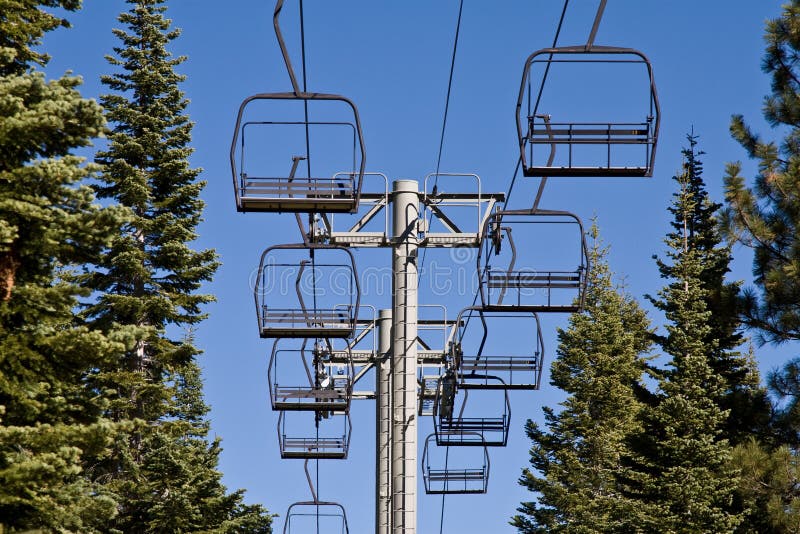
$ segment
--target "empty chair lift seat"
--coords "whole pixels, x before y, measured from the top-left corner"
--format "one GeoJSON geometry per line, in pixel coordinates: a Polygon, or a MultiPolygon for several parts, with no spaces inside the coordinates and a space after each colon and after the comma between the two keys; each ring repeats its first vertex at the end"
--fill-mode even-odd
{"type": "Polygon", "coordinates": [[[490,310],[494,309],[501,310],[513,307],[519,309],[524,307],[526,311],[539,311],[572,312],[578,311],[580,307],[577,303],[561,304],[554,304],[552,298],[553,292],[563,290],[573,290],[577,292],[582,289],[584,276],[581,269],[571,272],[567,271],[551,272],[514,271],[487,270],[487,290],[513,290],[518,299],[508,299],[500,304],[488,304],[485,309],[490,310]],[[546,294],[546,301],[540,304],[528,305],[521,301],[521,297],[525,290],[544,290],[546,294]]]}
{"type": "Polygon", "coordinates": [[[486,311],[547,312],[574,312],[582,309],[586,285],[589,261],[582,221],[577,216],[567,211],[534,209],[529,210],[507,210],[494,213],[485,221],[481,236],[481,245],[476,259],[480,280],[479,291],[482,309],[486,311]],[[503,268],[492,267],[489,263],[490,259],[503,268]],[[548,265],[540,267],[536,263],[547,260],[548,265]]]}
{"type": "Polygon", "coordinates": [[[312,412],[290,412],[280,411],[277,427],[281,459],[347,459],[352,426],[349,414],[345,413],[312,412]],[[293,417],[291,429],[286,420],[293,417]],[[301,428],[306,436],[297,436],[301,428]],[[336,429],[340,421],[342,424],[341,431],[336,429]]]}
{"type": "Polygon", "coordinates": [[[301,338],[313,338],[317,337],[338,338],[350,337],[353,333],[354,325],[348,308],[307,310],[299,309],[273,309],[266,306],[262,306],[261,337],[266,338],[294,337],[301,338]]]}
{"type": "Polygon", "coordinates": [[[463,417],[445,418],[440,418],[436,426],[437,444],[441,446],[506,446],[509,419],[505,415],[500,417],[467,418],[463,417]]]}
{"type": "Polygon", "coordinates": [[[347,455],[345,438],[306,438],[284,437],[282,441],[281,457],[285,459],[344,459],[347,455]]]}
{"type": "Polygon", "coordinates": [[[540,388],[544,350],[544,342],[538,314],[534,312],[523,313],[515,310],[487,311],[481,307],[473,306],[464,309],[459,313],[456,323],[458,330],[449,346],[448,357],[451,366],[456,370],[458,377],[457,389],[493,390],[535,390],[540,388]],[[509,354],[507,345],[508,335],[513,335],[527,347],[521,354],[509,354]]]}
{"type": "MultiPolygon", "coordinates": [[[[487,493],[490,465],[488,451],[485,447],[476,454],[453,454],[454,458],[450,455],[448,449],[441,453],[441,448],[436,445],[436,434],[431,434],[426,438],[422,461],[423,477],[426,494],[468,494],[487,493]],[[463,464],[470,464],[465,468],[463,464]]],[[[475,436],[477,441],[481,440],[480,436],[475,436]]]]}
{"type": "Polygon", "coordinates": [[[261,93],[247,97],[239,107],[230,152],[230,162],[237,210],[241,212],[283,212],[294,213],[357,212],[365,166],[366,154],[358,111],[353,101],[340,95],[297,91],[284,93],[261,93]],[[308,115],[326,117],[326,120],[311,120],[308,115]]]}
{"type": "Polygon", "coordinates": [[[336,387],[328,389],[316,389],[293,386],[286,386],[274,385],[274,410],[324,410],[335,411],[347,409],[350,396],[346,387],[336,387]]]}
{"type": "Polygon", "coordinates": [[[530,55],[525,64],[516,107],[516,122],[523,175],[537,177],[652,177],[660,122],[660,108],[651,64],[645,55],[632,48],[592,45],[543,48],[530,55]],[[564,84],[585,88],[561,94],[564,84]],[[584,113],[610,113],[598,117],[584,113]],[[552,83],[557,89],[548,89],[552,83]]]}
{"type": "Polygon", "coordinates": [[[348,534],[349,528],[344,507],[340,503],[314,500],[294,503],[290,505],[285,515],[283,534],[307,534],[313,532],[317,533],[348,534]]]}
{"type": "Polygon", "coordinates": [[[461,372],[462,382],[459,387],[469,389],[539,389],[539,383],[541,359],[536,357],[509,356],[505,357],[497,356],[483,356],[479,357],[462,358],[459,370],[461,372]],[[487,374],[502,374],[508,377],[504,382],[500,382],[479,379],[487,374]]]}
{"type": "Polygon", "coordinates": [[[650,147],[654,144],[651,121],[639,124],[607,123],[603,124],[547,123],[536,117],[529,117],[529,133],[527,140],[534,155],[530,166],[526,166],[524,172],[526,176],[570,177],[649,177],[652,171],[648,163],[650,147]],[[643,145],[642,157],[638,165],[620,165],[615,162],[613,156],[613,146],[643,145]],[[605,157],[591,166],[576,160],[574,156],[574,149],[582,145],[605,146],[605,157]],[[565,165],[545,165],[551,150],[560,151],[567,150],[565,165]]]}
{"type": "Polygon", "coordinates": [[[353,211],[356,194],[353,178],[318,178],[296,177],[292,179],[284,177],[276,177],[266,178],[243,175],[240,183],[239,200],[240,211],[249,212],[322,212],[336,213],[353,211]]]}
{"type": "MultiPolygon", "coordinates": [[[[435,436],[437,445],[442,446],[505,446],[507,442],[511,413],[508,391],[504,388],[491,388],[495,391],[473,391],[471,397],[469,390],[460,396],[460,403],[457,395],[450,395],[443,382],[438,391],[433,414],[435,436]],[[473,413],[477,409],[480,416],[465,417],[464,412],[473,413]],[[488,412],[490,416],[482,415],[488,412]],[[496,415],[492,413],[496,409],[496,415]],[[467,403],[468,398],[472,401],[467,403]],[[477,399],[473,398],[477,394],[477,399]]],[[[486,375],[475,378],[485,381],[504,382],[499,377],[486,375]]],[[[458,384],[457,389],[469,389],[458,384]]]]}
{"type": "Polygon", "coordinates": [[[275,339],[268,369],[268,377],[270,385],[270,396],[273,410],[298,410],[332,412],[349,410],[352,393],[352,383],[354,372],[350,350],[341,351],[346,355],[346,363],[331,364],[330,357],[332,352],[329,341],[321,345],[325,348],[320,350],[320,345],[315,343],[313,349],[308,346],[308,340],[304,340],[299,348],[288,348],[284,338],[275,339]]]}
{"type": "Polygon", "coordinates": [[[360,302],[360,290],[354,255],[347,248],[325,244],[303,243],[278,245],[267,248],[262,254],[254,291],[259,333],[262,338],[346,338],[353,335],[360,302]]]}

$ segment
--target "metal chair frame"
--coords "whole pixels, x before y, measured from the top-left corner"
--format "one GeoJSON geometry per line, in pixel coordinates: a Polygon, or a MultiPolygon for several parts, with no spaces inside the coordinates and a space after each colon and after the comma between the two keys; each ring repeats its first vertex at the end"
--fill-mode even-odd
{"type": "Polygon", "coordinates": [[[457,371],[459,378],[459,388],[466,389],[538,390],[540,388],[544,357],[544,343],[540,320],[536,312],[496,311],[489,311],[477,306],[462,309],[454,326],[448,357],[453,368],[457,371]],[[532,355],[501,355],[487,354],[485,349],[490,329],[486,317],[516,319],[528,316],[535,322],[535,345],[532,355]],[[476,349],[465,354],[463,340],[467,329],[475,318],[480,322],[482,330],[481,340],[476,349]],[[501,381],[490,379],[495,376],[500,377],[501,381]]]}
{"type": "Polygon", "coordinates": [[[311,243],[277,245],[267,248],[261,255],[254,291],[254,295],[259,333],[262,338],[278,338],[282,337],[301,338],[350,338],[354,333],[360,306],[360,285],[354,255],[349,249],[339,246],[311,243]],[[283,250],[309,250],[310,254],[317,250],[342,251],[350,261],[340,264],[317,264],[318,267],[343,267],[349,269],[351,276],[349,291],[351,302],[324,309],[310,309],[306,306],[300,286],[300,280],[305,267],[305,263],[270,263],[266,261],[272,255],[283,250]],[[295,286],[299,308],[270,308],[266,303],[268,295],[264,293],[265,280],[267,269],[286,269],[299,268],[295,286]]]}
{"type": "MultiPolygon", "coordinates": [[[[490,460],[487,447],[483,447],[482,463],[481,467],[463,468],[452,468],[445,465],[444,469],[431,467],[429,450],[432,445],[436,446],[437,438],[436,434],[431,434],[426,438],[423,452],[422,461],[423,480],[426,494],[478,494],[487,493],[490,470],[490,460]]],[[[481,435],[477,434],[475,439],[482,440],[481,435]]]]}
{"type": "MultiPolygon", "coordinates": [[[[346,513],[343,505],[336,502],[328,501],[301,501],[293,503],[288,507],[284,524],[283,534],[293,534],[291,527],[291,522],[293,517],[304,516],[312,516],[319,517],[323,516],[341,518],[342,524],[342,529],[335,534],[349,534],[349,528],[346,513]],[[298,512],[294,509],[303,507],[313,507],[315,511],[306,513],[298,512]],[[329,513],[320,513],[320,508],[331,509],[336,510],[329,513]]],[[[305,530],[301,532],[295,531],[299,534],[309,534],[305,530]]]]}
{"type": "Polygon", "coordinates": [[[651,63],[643,53],[631,48],[592,45],[591,42],[584,45],[540,49],[529,56],[525,63],[516,109],[516,122],[522,167],[524,176],[555,177],[652,177],[660,124],[660,106],[651,63]],[[649,107],[644,121],[640,123],[608,122],[550,122],[550,116],[538,113],[536,109],[524,113],[523,104],[533,64],[544,64],[547,70],[553,63],[594,63],[599,64],[628,63],[643,64],[646,68],[649,85],[649,107]],[[592,145],[607,147],[605,165],[574,165],[573,146],[592,145]],[[612,147],[625,145],[641,145],[645,150],[640,165],[627,166],[612,164],[612,147]],[[552,166],[557,147],[565,147],[568,151],[567,166],[552,166]],[[533,148],[539,145],[549,148],[546,164],[534,162],[533,148]]]}
{"type": "Polygon", "coordinates": [[[588,282],[589,258],[583,223],[578,216],[568,211],[535,209],[529,210],[507,210],[495,212],[484,224],[481,235],[481,242],[476,259],[479,276],[479,290],[481,306],[486,311],[549,312],[576,312],[583,308],[586,287],[588,282]],[[530,266],[523,270],[516,268],[517,254],[517,246],[514,240],[512,225],[533,224],[575,224],[579,231],[579,263],[575,270],[549,271],[536,270],[530,266]],[[508,268],[504,270],[494,270],[489,264],[489,258],[492,253],[499,254],[503,238],[507,239],[512,253],[508,268]],[[546,291],[546,302],[524,302],[521,295],[527,290],[532,291],[542,290],[546,291]],[[554,303],[552,298],[557,290],[561,294],[566,291],[574,294],[574,298],[568,303],[562,302],[554,303]],[[517,298],[512,300],[505,299],[509,291],[516,292],[517,298]],[[493,289],[500,290],[498,298],[493,298],[491,293],[493,289]]]}
{"type": "Polygon", "coordinates": [[[348,356],[345,364],[331,362],[332,347],[330,340],[323,340],[321,349],[317,343],[310,351],[313,359],[310,365],[306,357],[308,339],[304,339],[300,349],[279,349],[281,338],[274,341],[268,369],[271,405],[273,410],[340,411],[348,412],[351,404],[353,383],[355,372],[349,345],[345,345],[344,351],[348,356]],[[286,360],[291,359],[294,365],[301,364],[307,381],[302,384],[282,385],[279,380],[278,359],[286,360]],[[332,373],[334,366],[343,368],[347,373],[343,376],[332,373]],[[329,382],[324,384],[326,377],[329,382]],[[288,358],[284,355],[289,353],[288,358]]]}
{"type": "MultiPolygon", "coordinates": [[[[273,26],[292,85],[292,92],[259,93],[246,97],[239,107],[230,152],[230,161],[237,212],[279,212],[300,213],[323,212],[343,212],[356,213],[358,207],[366,162],[366,151],[358,109],[349,98],[339,95],[305,91],[299,87],[279,25],[279,19],[284,0],[277,0],[273,17],[273,26]],[[310,154],[294,157],[291,171],[287,177],[275,177],[247,176],[242,168],[237,169],[236,154],[239,137],[244,144],[244,127],[255,122],[243,122],[245,110],[250,103],[260,101],[303,101],[306,112],[305,120],[285,123],[309,126],[317,124],[349,124],[355,132],[354,148],[358,148],[354,169],[345,188],[339,177],[294,177],[299,159],[308,158],[310,154]],[[353,117],[352,122],[319,122],[309,121],[307,115],[307,104],[312,101],[329,102],[341,102],[350,108],[353,117]]],[[[264,121],[263,124],[282,124],[278,122],[264,121]]]]}
{"type": "MultiPolygon", "coordinates": [[[[346,513],[344,507],[340,504],[336,502],[326,501],[320,501],[315,490],[308,468],[308,458],[304,463],[304,470],[313,500],[296,502],[289,506],[285,515],[283,534],[291,534],[291,521],[293,517],[298,517],[315,516],[318,520],[320,516],[341,518],[341,522],[342,528],[338,534],[348,534],[349,530],[346,513]],[[314,513],[305,513],[293,511],[296,508],[302,508],[305,507],[314,507],[314,513]],[[324,513],[320,513],[320,508],[334,509],[336,512],[324,513]]],[[[298,534],[307,534],[306,530],[298,534]]]]}
{"type": "MultiPolygon", "coordinates": [[[[490,447],[506,445],[510,426],[511,408],[508,389],[501,387],[491,389],[503,393],[503,413],[496,417],[463,417],[470,389],[475,389],[467,387],[463,388],[459,383],[457,389],[464,390],[458,415],[452,414],[448,417],[442,410],[443,392],[443,375],[438,388],[433,410],[434,429],[437,445],[442,446],[483,446],[490,447]]],[[[502,381],[498,376],[488,376],[482,377],[475,377],[476,379],[502,381]]],[[[455,406],[455,394],[452,402],[455,406]]]]}
{"type": "Polygon", "coordinates": [[[341,418],[343,422],[343,431],[341,436],[320,436],[318,431],[315,436],[307,437],[288,436],[286,430],[286,415],[292,413],[296,414],[301,412],[293,412],[281,411],[278,420],[277,427],[280,456],[284,459],[346,459],[349,451],[350,438],[352,430],[352,423],[348,412],[330,412],[318,410],[314,412],[317,426],[325,419],[332,419],[341,418]]]}

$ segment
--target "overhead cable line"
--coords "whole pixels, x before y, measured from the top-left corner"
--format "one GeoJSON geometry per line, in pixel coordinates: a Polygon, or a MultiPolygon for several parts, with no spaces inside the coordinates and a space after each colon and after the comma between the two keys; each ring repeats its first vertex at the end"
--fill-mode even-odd
{"type": "MultiPolygon", "coordinates": [[[[517,161],[508,190],[507,189],[504,205],[509,205],[514,186],[519,173],[522,161],[520,156],[517,161]]],[[[565,0],[554,37],[552,47],[555,48],[557,44],[563,24],[568,6],[570,0],[565,0]]],[[[538,109],[545,82],[549,73],[550,63],[548,61],[543,78],[538,91],[536,102],[534,108],[534,114],[538,109]]],[[[541,197],[546,182],[546,178],[542,178],[536,198],[535,206],[538,206],[538,201],[541,197]]],[[[466,319],[464,329],[469,323],[473,314],[470,312],[466,319]]],[[[475,306],[479,295],[476,293],[471,306],[475,306]]],[[[486,263],[485,267],[487,266],[491,255],[491,251],[486,257],[486,263]]],[[[528,95],[530,101],[530,88],[528,95]]],[[[491,248],[494,249],[494,243],[491,248]]]]}
{"type": "MultiPolygon", "coordinates": [[[[546,65],[544,74],[538,90],[537,97],[532,114],[534,115],[537,113],[543,91],[549,72],[551,63],[549,60],[546,65]]],[[[565,0],[553,41],[552,48],[556,47],[564,21],[569,2],[569,0],[565,0]]],[[[517,168],[513,176],[506,195],[505,205],[508,206],[510,204],[510,200],[516,180],[521,158],[518,163],[517,168]]],[[[547,180],[548,179],[542,176],[536,203],[537,206],[547,180]]],[[[529,105],[529,115],[531,115],[530,104],[529,105]]],[[[530,103],[530,88],[528,94],[530,103]]],[[[550,59],[552,60],[553,55],[551,52],[550,59]]]]}
{"type": "MultiPolygon", "coordinates": [[[[304,21],[304,17],[303,0],[299,0],[300,31],[301,41],[301,52],[303,91],[305,94],[307,91],[307,78],[306,57],[305,44],[304,21]]],[[[305,131],[307,177],[311,179],[311,165],[310,142],[309,124],[308,99],[303,99],[304,109],[305,131]]]]}
{"type": "MultiPolygon", "coordinates": [[[[432,194],[436,194],[438,186],[438,181],[447,121],[454,71],[456,57],[459,39],[464,0],[460,0],[458,15],[454,39],[454,43],[449,74],[445,105],[442,124],[434,181],[434,185],[432,190],[432,194]]],[[[424,266],[427,249],[425,247],[420,265],[420,273],[424,266]]],[[[425,225],[429,225],[432,218],[432,213],[430,218],[425,225]]],[[[423,221],[424,219],[424,211],[423,213],[423,221]]]]}
{"type": "Polygon", "coordinates": [[[460,0],[460,3],[454,40],[454,45],[451,60],[445,106],[439,146],[434,184],[434,189],[437,187],[444,140],[447,121],[452,84],[457,50],[463,9],[463,0],[460,0]]]}
{"type": "MultiPolygon", "coordinates": [[[[307,93],[307,68],[305,42],[304,19],[304,13],[303,0],[299,0],[300,35],[301,39],[301,56],[302,74],[303,92],[307,93]]],[[[303,99],[304,110],[306,157],[307,177],[311,179],[311,165],[310,142],[308,100],[303,99]]],[[[313,302],[314,312],[316,317],[317,311],[316,270],[314,249],[310,249],[312,272],[313,302]]],[[[319,458],[315,459],[315,471],[316,487],[319,488],[320,481],[319,476],[319,458]]],[[[314,232],[314,213],[309,213],[309,231],[314,232]]],[[[320,531],[319,517],[320,517],[318,503],[316,506],[316,532],[320,531]]],[[[315,419],[315,427],[316,439],[319,443],[319,415],[315,419]]],[[[316,361],[319,356],[315,354],[314,358],[315,364],[315,381],[318,380],[317,376],[316,361]]],[[[316,492],[314,492],[314,500],[316,504],[318,500],[316,492]]]]}
{"type": "MultiPolygon", "coordinates": [[[[435,172],[434,183],[432,190],[434,196],[437,192],[439,175],[445,135],[454,71],[456,57],[459,39],[464,0],[460,0],[454,39],[454,43],[449,74],[442,125],[435,172]]],[[[440,534],[442,534],[443,530],[445,502],[446,494],[442,494],[440,518],[440,534]]],[[[422,274],[423,270],[427,251],[427,246],[423,251],[422,259],[420,265],[420,271],[422,274]]],[[[429,225],[433,215],[432,213],[426,225],[429,225]]],[[[449,447],[447,452],[449,453],[449,447]]]]}

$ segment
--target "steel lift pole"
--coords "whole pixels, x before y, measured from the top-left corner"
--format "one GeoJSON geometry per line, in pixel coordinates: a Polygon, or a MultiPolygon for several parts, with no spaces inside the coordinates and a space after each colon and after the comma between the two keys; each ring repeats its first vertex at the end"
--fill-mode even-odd
{"type": "Polygon", "coordinates": [[[376,381],[376,501],[375,530],[376,534],[391,534],[391,441],[390,437],[392,412],[391,407],[392,392],[391,387],[392,339],[392,309],[381,309],[379,313],[377,324],[379,344],[375,363],[376,381]]]}
{"type": "Polygon", "coordinates": [[[395,534],[412,534],[416,533],[417,513],[417,339],[418,303],[418,243],[417,226],[419,218],[419,186],[416,180],[398,180],[393,183],[392,199],[392,240],[393,278],[392,315],[391,409],[392,413],[391,428],[391,499],[392,519],[391,532],[395,534]]]}

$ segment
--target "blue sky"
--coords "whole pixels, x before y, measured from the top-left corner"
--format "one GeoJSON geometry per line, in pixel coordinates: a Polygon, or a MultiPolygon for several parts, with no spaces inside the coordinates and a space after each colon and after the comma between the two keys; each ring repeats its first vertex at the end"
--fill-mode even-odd
{"type": "MultiPolygon", "coordinates": [[[[268,407],[266,368],[271,343],[257,337],[250,281],[264,247],[300,239],[289,215],[238,214],[235,210],[227,158],[237,106],[252,93],[291,89],[271,27],[272,2],[245,0],[226,2],[174,0],[168,14],[183,31],[172,52],[190,57],[178,70],[189,77],[182,87],[191,101],[189,113],[195,123],[192,164],[204,169],[206,209],[198,247],[215,247],[224,264],[207,290],[218,296],[198,334],[214,433],[223,437],[222,467],[228,487],[248,489],[247,498],[283,515],[289,503],[309,498],[301,462],[279,460],[275,427],[278,417],[268,407]]],[[[686,134],[693,128],[705,153],[705,178],[713,198],[720,199],[724,163],[746,157],[727,132],[731,113],[743,113],[755,130],[769,134],[759,111],[770,82],[760,69],[764,20],[780,13],[779,1],[669,1],[611,0],[594,43],[637,48],[651,58],[661,101],[662,127],[653,179],[552,179],[548,185],[541,207],[574,211],[586,222],[596,215],[604,239],[611,247],[610,264],[634,296],[657,292],[662,284],[651,256],[661,252],[670,217],[666,211],[675,185],[670,178],[679,168],[686,134]]],[[[367,147],[367,169],[398,178],[422,179],[435,168],[458,5],[457,0],[390,2],[305,0],[309,90],[346,94],[359,105],[367,147]]],[[[531,52],[550,44],[563,3],[556,0],[484,2],[465,1],[441,170],[480,174],[485,191],[506,191],[518,155],[513,114],[524,61],[531,52]]],[[[530,445],[522,430],[526,418],[541,420],[541,405],[554,406],[561,398],[545,377],[541,391],[512,394],[512,427],[508,448],[491,451],[492,471],[488,495],[447,497],[443,532],[513,532],[506,523],[520,501],[531,497],[516,484],[530,445]]],[[[353,407],[353,438],[349,460],[321,464],[319,497],[341,502],[346,507],[352,532],[367,532],[373,529],[374,403],[360,400],[353,407]]],[[[46,71],[55,77],[68,69],[84,77],[86,96],[100,95],[99,75],[109,70],[103,58],[117,44],[111,33],[123,1],[87,1],[84,10],[71,17],[74,28],[49,34],[44,45],[54,58],[46,71]]],[[[583,44],[587,37],[597,3],[571,1],[559,44],[583,44]]],[[[451,317],[472,300],[467,288],[440,296],[425,279],[421,302],[445,304],[451,317]]],[[[419,532],[438,532],[441,499],[419,491],[419,532]]],[[[287,1],[283,28],[299,74],[297,5],[287,1]]],[[[551,315],[542,320],[547,356],[551,362],[556,349],[555,328],[566,325],[566,315],[551,315]]],[[[390,256],[388,250],[358,251],[359,268],[387,268],[390,256]]],[[[473,266],[471,259],[431,250],[426,258],[430,266],[473,266]]],[[[511,208],[531,204],[536,180],[519,178],[511,208]]],[[[750,280],[750,254],[737,247],[732,279],[750,280]]],[[[762,370],[776,367],[790,352],[767,347],[758,351],[762,370]]],[[[597,87],[609,81],[594,77],[574,82],[573,93],[598,98],[597,87]]],[[[388,304],[389,292],[376,290],[364,301],[380,307],[388,304]]],[[[744,161],[746,176],[754,175],[754,163],[744,161]]],[[[420,442],[431,426],[427,420],[421,424],[420,442]]],[[[654,325],[662,319],[653,311],[654,325]]]]}

